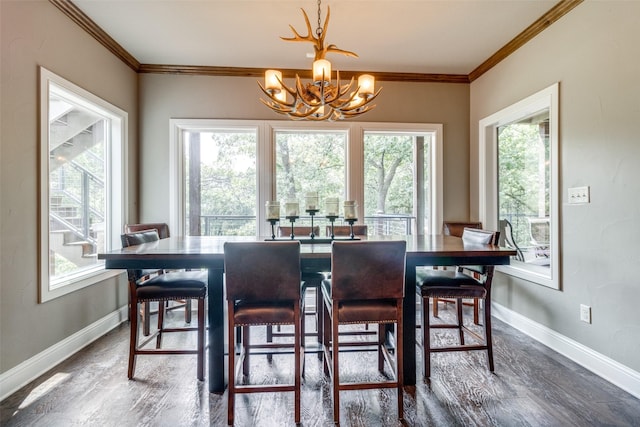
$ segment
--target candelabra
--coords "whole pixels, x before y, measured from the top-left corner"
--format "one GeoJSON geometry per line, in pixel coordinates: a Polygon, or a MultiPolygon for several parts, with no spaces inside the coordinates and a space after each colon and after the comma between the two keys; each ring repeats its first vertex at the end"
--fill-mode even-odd
{"type": "Polygon", "coordinates": [[[305,209],[306,212],[310,215],[311,221],[310,233],[310,237],[312,240],[315,239],[316,236],[314,230],[314,215],[320,211],[317,209],[305,209]]]}
{"type": "Polygon", "coordinates": [[[357,218],[345,218],[345,221],[349,224],[350,230],[350,238],[353,240],[355,237],[354,233],[353,228],[354,223],[357,221],[357,218]]]}
{"type": "Polygon", "coordinates": [[[297,215],[293,215],[291,216],[286,216],[286,219],[290,221],[291,225],[291,232],[290,237],[292,240],[295,239],[294,225],[295,221],[300,217],[297,215]]]}
{"type": "Polygon", "coordinates": [[[335,220],[339,217],[336,215],[328,215],[325,217],[329,220],[331,229],[331,233],[330,237],[332,241],[335,237],[334,230],[334,224],[335,220]]]}
{"type": "Polygon", "coordinates": [[[268,221],[271,225],[271,236],[272,240],[275,240],[275,225],[278,220],[279,219],[269,218],[268,221]]]}

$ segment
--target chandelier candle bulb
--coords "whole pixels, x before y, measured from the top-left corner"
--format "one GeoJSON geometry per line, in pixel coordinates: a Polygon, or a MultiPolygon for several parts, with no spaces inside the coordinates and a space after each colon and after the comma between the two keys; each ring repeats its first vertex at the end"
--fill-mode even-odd
{"type": "Polygon", "coordinates": [[[305,198],[306,206],[305,210],[317,210],[318,208],[318,192],[307,192],[305,198]]]}
{"type": "Polygon", "coordinates": [[[279,220],[280,216],[280,205],[278,202],[268,201],[266,203],[266,210],[267,220],[279,220]]]}
{"type": "Polygon", "coordinates": [[[296,201],[289,201],[285,203],[285,208],[287,218],[288,217],[298,217],[299,205],[300,204],[296,201]]]}
{"type": "Polygon", "coordinates": [[[282,76],[281,72],[277,70],[267,70],[265,73],[265,89],[274,93],[280,93],[282,88],[281,86],[282,76]]]}
{"type": "Polygon", "coordinates": [[[358,80],[359,91],[358,95],[365,98],[373,95],[374,91],[375,84],[375,80],[373,76],[366,74],[364,74],[360,76],[359,75],[358,80]]]}
{"type": "Polygon", "coordinates": [[[326,215],[329,216],[336,216],[336,218],[339,214],[339,199],[336,197],[330,197],[325,199],[325,203],[326,215]]]}
{"type": "Polygon", "coordinates": [[[331,77],[331,64],[328,60],[324,59],[319,59],[313,62],[313,80],[315,84],[320,85],[326,86],[330,83],[331,77]]]}
{"type": "Polygon", "coordinates": [[[355,219],[357,218],[356,213],[356,205],[355,201],[344,201],[344,218],[347,219],[355,219]]]}

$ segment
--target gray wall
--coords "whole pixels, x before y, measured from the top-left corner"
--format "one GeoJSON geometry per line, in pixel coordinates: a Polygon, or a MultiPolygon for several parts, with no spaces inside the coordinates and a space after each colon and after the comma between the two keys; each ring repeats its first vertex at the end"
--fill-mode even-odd
{"type": "MultiPolygon", "coordinates": [[[[40,146],[39,137],[39,83],[38,66],[41,65],[128,112],[129,116],[129,160],[135,166],[137,139],[137,75],[47,1],[21,1],[1,0],[0,4],[1,24],[1,67],[0,214],[0,372],[4,372],[59,342],[127,303],[126,281],[122,278],[106,281],[43,304],[38,304],[38,158],[40,146]]],[[[135,214],[136,187],[136,168],[131,167],[130,215],[135,214]]]]}
{"type": "MultiPolygon", "coordinates": [[[[142,74],[140,78],[141,138],[141,217],[146,221],[169,221],[168,199],[158,197],[158,188],[166,190],[160,194],[168,194],[169,146],[169,118],[205,118],[279,120],[283,117],[271,111],[260,102],[261,92],[254,78],[164,75],[142,74]]],[[[363,121],[423,123],[443,123],[444,145],[444,220],[467,220],[469,214],[468,193],[469,189],[468,152],[469,128],[468,122],[469,104],[469,84],[462,84],[380,82],[383,90],[376,100],[377,108],[361,117],[363,121]]]]}
{"type": "MultiPolygon", "coordinates": [[[[560,231],[562,251],[561,264],[561,291],[552,290],[535,284],[501,275],[495,279],[495,301],[635,370],[640,372],[640,312],[638,305],[640,294],[640,252],[637,247],[640,235],[640,85],[637,80],[640,75],[640,2],[609,1],[603,2],[592,1],[583,3],[471,85],[471,159],[475,178],[479,120],[555,82],[560,82],[560,231]],[[591,203],[587,205],[567,205],[567,188],[583,185],[591,186],[591,203]],[[578,321],[580,303],[592,306],[592,325],[578,321]]],[[[473,216],[477,214],[477,185],[472,177],[471,194],[473,216]]]]}

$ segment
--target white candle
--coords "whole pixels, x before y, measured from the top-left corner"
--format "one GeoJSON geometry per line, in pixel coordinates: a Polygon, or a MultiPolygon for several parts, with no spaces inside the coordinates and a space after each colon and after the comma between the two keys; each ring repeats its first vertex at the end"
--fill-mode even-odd
{"type": "Polygon", "coordinates": [[[280,83],[282,80],[282,73],[277,70],[267,70],[265,73],[265,88],[266,90],[276,94],[281,92],[282,87],[280,83]]]}
{"type": "Polygon", "coordinates": [[[315,84],[319,86],[322,85],[326,86],[330,83],[331,77],[331,64],[328,60],[320,59],[313,62],[313,67],[312,65],[313,73],[313,79],[315,84]]]}
{"type": "Polygon", "coordinates": [[[287,201],[285,204],[286,217],[297,217],[298,215],[299,205],[297,201],[287,201]]]}
{"type": "Polygon", "coordinates": [[[325,199],[325,203],[326,215],[329,216],[338,216],[339,214],[339,198],[337,197],[329,197],[325,199]]]}
{"type": "Polygon", "coordinates": [[[280,216],[280,204],[277,202],[271,201],[267,201],[266,204],[266,211],[267,219],[270,220],[279,220],[280,216]]]}
{"type": "Polygon", "coordinates": [[[356,213],[356,205],[355,201],[344,201],[344,218],[347,219],[355,219],[357,218],[356,213]]]}
{"type": "Polygon", "coordinates": [[[359,91],[358,95],[364,98],[371,97],[374,92],[375,80],[373,76],[368,74],[364,74],[358,77],[358,81],[359,91]]]}
{"type": "Polygon", "coordinates": [[[318,192],[307,192],[305,198],[306,210],[314,210],[318,209],[318,192]]]}

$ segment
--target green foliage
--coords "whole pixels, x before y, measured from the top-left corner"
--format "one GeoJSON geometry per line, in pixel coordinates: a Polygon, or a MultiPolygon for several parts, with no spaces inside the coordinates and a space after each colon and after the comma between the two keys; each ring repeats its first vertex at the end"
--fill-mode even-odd
{"type": "Polygon", "coordinates": [[[399,135],[367,134],[365,138],[364,160],[365,170],[365,215],[382,214],[412,214],[413,208],[413,158],[414,138],[410,136],[399,135]]]}
{"type": "Polygon", "coordinates": [[[201,215],[244,215],[255,216],[256,172],[256,142],[254,133],[231,132],[227,133],[218,132],[214,133],[201,133],[201,170],[201,215]]]}
{"type": "Polygon", "coordinates": [[[252,132],[204,132],[197,134],[188,134],[189,142],[185,144],[185,158],[186,184],[185,182],[187,223],[190,219],[191,197],[200,198],[201,233],[208,235],[253,235],[256,231],[255,211],[256,179],[256,135],[252,132]],[[191,159],[188,153],[191,148],[200,154],[200,185],[196,186],[197,178],[193,183],[189,174],[191,159]],[[224,220],[213,218],[218,216],[243,216],[254,217],[254,219],[224,220]]]}
{"type": "Polygon", "coordinates": [[[548,138],[541,137],[541,121],[531,123],[525,120],[498,128],[498,164],[499,174],[498,191],[499,219],[507,219],[512,223],[515,240],[520,243],[526,242],[528,238],[528,228],[527,217],[544,217],[549,215],[549,192],[550,186],[549,163],[549,143],[548,138]]]}
{"type": "Polygon", "coordinates": [[[303,204],[305,192],[318,191],[322,206],[322,200],[327,197],[338,197],[342,199],[345,193],[345,162],[346,134],[330,132],[301,132],[291,133],[281,132],[276,135],[276,196],[279,201],[296,200],[303,204]]]}

